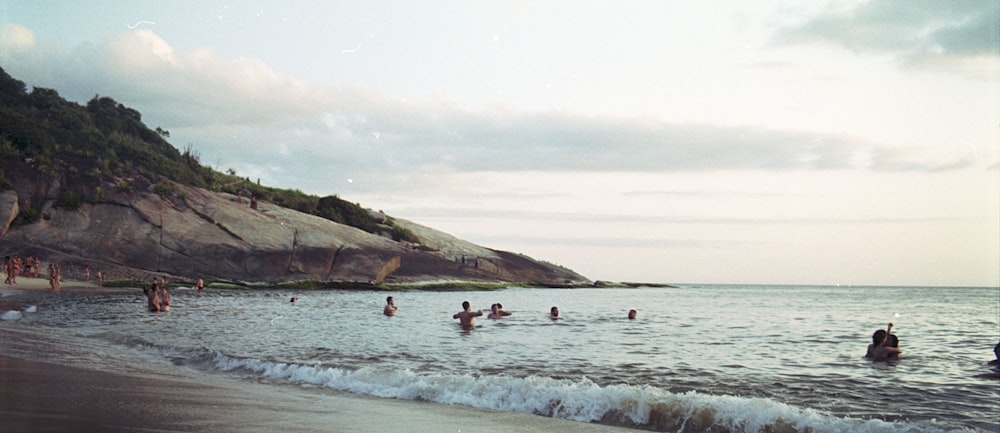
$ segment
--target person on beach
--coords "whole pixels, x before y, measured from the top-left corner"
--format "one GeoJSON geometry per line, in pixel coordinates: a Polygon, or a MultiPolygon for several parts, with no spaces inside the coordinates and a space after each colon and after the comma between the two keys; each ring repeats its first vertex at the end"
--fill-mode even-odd
{"type": "Polygon", "coordinates": [[[5,256],[4,261],[4,271],[6,275],[5,284],[11,284],[12,262],[10,256],[5,256]]]}
{"type": "Polygon", "coordinates": [[[9,266],[7,282],[9,284],[17,284],[16,279],[20,271],[21,261],[20,256],[14,256],[9,260],[8,265],[9,266]]]}
{"type": "Polygon", "coordinates": [[[893,342],[895,336],[891,334],[893,324],[889,323],[886,330],[881,332],[877,331],[873,335],[873,344],[869,346],[871,352],[865,355],[875,361],[885,361],[898,358],[902,351],[898,346],[898,338],[895,339],[895,348],[893,342]]]}
{"type": "Polygon", "coordinates": [[[634,309],[630,309],[627,314],[627,318],[630,320],[635,320],[637,315],[637,311],[634,309]]]}
{"type": "Polygon", "coordinates": [[[30,256],[28,256],[25,260],[24,276],[27,277],[31,277],[33,271],[34,257],[30,256]]]}
{"type": "Polygon", "coordinates": [[[496,303],[491,305],[491,313],[487,314],[487,318],[492,319],[499,319],[513,314],[502,309],[502,304],[496,303]]]}
{"type": "Polygon", "coordinates": [[[386,304],[382,313],[387,316],[394,316],[398,308],[394,304],[394,299],[391,295],[386,298],[386,304]]]}
{"type": "Polygon", "coordinates": [[[91,269],[89,265],[88,264],[85,268],[85,276],[84,281],[89,281],[90,279],[91,269]]]}
{"type": "Polygon", "coordinates": [[[467,330],[473,328],[473,323],[474,317],[479,317],[483,315],[483,310],[471,311],[471,307],[469,301],[465,301],[462,303],[463,311],[460,312],[453,315],[453,319],[459,319],[462,328],[467,330]]]}
{"type": "Polygon", "coordinates": [[[558,320],[559,318],[559,311],[558,307],[554,306],[550,308],[550,316],[549,314],[550,319],[554,320],[558,320]]]}
{"type": "Polygon", "coordinates": [[[56,274],[55,265],[51,262],[48,267],[48,270],[49,274],[48,279],[50,284],[50,288],[54,291],[56,291],[56,274]]]}

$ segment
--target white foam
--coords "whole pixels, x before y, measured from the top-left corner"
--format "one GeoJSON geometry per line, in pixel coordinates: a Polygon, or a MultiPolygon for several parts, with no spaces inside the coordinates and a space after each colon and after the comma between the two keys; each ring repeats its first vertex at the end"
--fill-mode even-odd
{"type": "Polygon", "coordinates": [[[35,313],[37,310],[37,306],[32,305],[24,309],[24,312],[27,313],[35,313]]]}
{"type": "Polygon", "coordinates": [[[16,320],[20,320],[24,315],[19,311],[14,310],[10,310],[0,314],[0,320],[11,321],[16,320]]]}
{"type": "Polygon", "coordinates": [[[734,432],[756,432],[791,428],[797,431],[886,433],[909,432],[942,432],[931,426],[837,417],[820,411],[793,407],[770,399],[701,394],[693,391],[679,394],[648,386],[619,385],[601,386],[585,378],[575,381],[532,376],[526,377],[419,374],[409,370],[393,370],[376,367],[364,367],[356,370],[328,367],[269,362],[255,359],[239,359],[216,355],[215,366],[224,371],[245,369],[269,379],[323,387],[360,394],[389,398],[428,401],[504,411],[513,411],[587,422],[603,421],[625,422],[644,428],[669,425],[672,431],[681,431],[698,426],[704,428],[706,423],[734,432]]]}

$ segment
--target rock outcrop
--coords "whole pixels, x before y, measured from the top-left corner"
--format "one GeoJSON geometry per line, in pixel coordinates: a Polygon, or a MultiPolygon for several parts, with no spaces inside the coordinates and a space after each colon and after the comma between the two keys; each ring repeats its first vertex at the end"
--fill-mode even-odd
{"type": "MultiPolygon", "coordinates": [[[[587,279],[567,269],[536,261],[524,256],[485,248],[408,221],[394,218],[394,223],[414,233],[420,243],[406,243],[265,202],[258,203],[256,210],[234,196],[173,183],[176,192],[166,197],[150,192],[121,192],[109,184],[97,203],[85,202],[73,211],[60,206],[50,197],[42,206],[38,221],[13,226],[0,239],[0,255],[33,255],[61,265],[65,276],[81,275],[85,266],[106,272],[113,278],[149,279],[154,273],[186,278],[210,278],[252,283],[273,283],[303,280],[347,282],[410,282],[448,280],[498,281],[555,285],[584,283],[587,279]]],[[[6,208],[17,214],[16,193],[9,191],[0,196],[0,218],[6,208]],[[14,195],[14,204],[2,199],[14,195]]]]}
{"type": "Polygon", "coordinates": [[[9,190],[0,192],[0,237],[4,236],[7,232],[12,222],[16,219],[19,214],[20,210],[18,203],[18,196],[15,190],[9,190]]]}

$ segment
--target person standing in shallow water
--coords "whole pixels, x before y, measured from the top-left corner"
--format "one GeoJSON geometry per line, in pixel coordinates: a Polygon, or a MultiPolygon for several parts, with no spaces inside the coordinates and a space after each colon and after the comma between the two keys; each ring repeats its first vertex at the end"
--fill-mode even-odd
{"type": "Polygon", "coordinates": [[[387,316],[394,316],[398,308],[394,304],[394,299],[391,295],[386,298],[386,304],[382,313],[387,316]]]}
{"type": "Polygon", "coordinates": [[[462,328],[467,330],[473,328],[473,323],[474,317],[479,317],[483,315],[483,310],[471,311],[471,307],[469,301],[465,301],[462,303],[463,311],[460,312],[453,315],[453,319],[459,319],[462,328]]]}

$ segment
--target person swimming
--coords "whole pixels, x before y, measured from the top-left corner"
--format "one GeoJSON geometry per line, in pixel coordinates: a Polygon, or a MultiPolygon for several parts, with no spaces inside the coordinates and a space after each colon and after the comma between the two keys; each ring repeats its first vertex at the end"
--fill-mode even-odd
{"type": "Polygon", "coordinates": [[[491,312],[486,318],[493,319],[499,319],[513,314],[502,309],[502,304],[496,303],[491,305],[491,312]]]}
{"type": "Polygon", "coordinates": [[[398,308],[394,304],[394,299],[391,295],[386,298],[386,304],[382,313],[387,316],[394,316],[398,308]]]}
{"type": "Polygon", "coordinates": [[[479,317],[483,315],[483,310],[471,311],[471,307],[469,301],[465,301],[462,303],[463,311],[460,312],[453,315],[453,319],[459,319],[462,328],[467,330],[473,328],[474,317],[479,317]]]}

